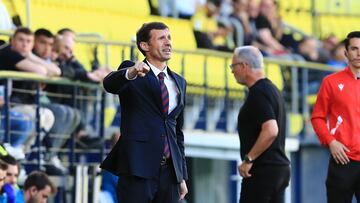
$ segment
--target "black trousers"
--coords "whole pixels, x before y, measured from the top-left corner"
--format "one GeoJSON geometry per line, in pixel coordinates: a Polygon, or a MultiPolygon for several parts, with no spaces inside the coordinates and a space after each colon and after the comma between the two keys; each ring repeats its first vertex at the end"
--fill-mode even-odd
{"type": "Polygon", "coordinates": [[[358,203],[360,201],[360,162],[351,160],[348,164],[344,165],[336,163],[332,157],[331,157],[329,162],[327,178],[326,182],[327,194],[327,203],[351,203],[354,193],[358,203]]]}
{"type": "Polygon", "coordinates": [[[257,165],[250,170],[250,174],[252,174],[252,177],[243,179],[241,186],[240,203],[283,203],[285,190],[289,183],[290,177],[290,167],[287,165],[257,165]]]}
{"type": "Polygon", "coordinates": [[[160,167],[159,173],[158,177],[151,179],[147,179],[135,176],[129,175],[120,175],[118,180],[117,191],[118,201],[121,203],[178,203],[180,198],[179,193],[179,185],[176,180],[175,172],[171,163],[169,163],[160,167]]]}

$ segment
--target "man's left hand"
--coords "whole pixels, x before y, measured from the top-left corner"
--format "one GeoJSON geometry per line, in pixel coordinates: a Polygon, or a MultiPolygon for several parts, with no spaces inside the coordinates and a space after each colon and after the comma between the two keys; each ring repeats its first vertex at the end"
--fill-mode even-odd
{"type": "Polygon", "coordinates": [[[248,178],[252,176],[249,172],[252,167],[253,163],[250,163],[242,162],[241,165],[239,165],[238,169],[241,177],[242,176],[244,178],[248,178]]]}
{"type": "Polygon", "coordinates": [[[187,186],[185,180],[183,180],[180,184],[180,189],[179,193],[180,197],[180,200],[184,199],[185,196],[188,192],[187,186]]]}

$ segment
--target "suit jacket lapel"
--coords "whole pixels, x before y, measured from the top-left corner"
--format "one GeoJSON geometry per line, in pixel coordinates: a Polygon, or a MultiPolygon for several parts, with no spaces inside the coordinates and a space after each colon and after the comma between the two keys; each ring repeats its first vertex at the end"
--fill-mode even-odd
{"type": "Polygon", "coordinates": [[[170,69],[171,68],[167,67],[168,69],[168,74],[174,79],[176,86],[179,91],[178,100],[176,108],[174,109],[173,110],[170,114],[171,114],[177,111],[180,106],[184,101],[182,101],[184,92],[183,93],[184,89],[181,88],[179,78],[174,74],[173,73],[170,69]]]}

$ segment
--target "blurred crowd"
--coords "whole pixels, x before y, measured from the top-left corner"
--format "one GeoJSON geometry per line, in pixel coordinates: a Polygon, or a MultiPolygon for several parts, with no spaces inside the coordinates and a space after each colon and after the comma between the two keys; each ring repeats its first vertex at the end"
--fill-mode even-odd
{"type": "MultiPolygon", "coordinates": [[[[190,20],[193,26],[194,34],[198,48],[211,49],[232,52],[236,46],[252,45],[259,48],[264,56],[274,58],[297,61],[305,61],[326,64],[336,69],[341,69],[346,66],[347,60],[344,54],[345,49],[343,40],[332,34],[322,39],[302,33],[300,28],[295,28],[285,22],[279,12],[279,3],[275,0],[177,0],[174,1],[158,0],[158,7],[152,9],[153,14],[157,14],[168,17],[173,17],[190,20]]],[[[329,72],[310,69],[308,72],[308,94],[317,94],[322,80],[329,72]]],[[[288,94],[291,90],[291,79],[289,78],[284,80],[288,94]]],[[[301,87],[302,75],[298,69],[298,87],[301,87]]]]}
{"type": "MultiPolygon", "coordinates": [[[[6,92],[5,90],[7,81],[3,79],[0,83],[0,111],[1,115],[0,128],[0,139],[6,141],[0,144],[3,149],[4,153],[14,156],[14,160],[20,161],[18,165],[23,161],[29,161],[34,160],[36,156],[32,149],[37,146],[36,137],[40,132],[40,146],[45,149],[40,161],[44,163],[43,170],[49,175],[63,176],[69,174],[69,169],[62,162],[57,153],[49,149],[60,149],[66,146],[67,142],[73,134],[79,143],[79,147],[86,147],[86,142],[92,141],[89,136],[94,130],[85,113],[87,112],[75,105],[73,99],[74,87],[67,85],[60,85],[40,83],[29,81],[13,80],[11,85],[6,92]],[[6,114],[9,110],[9,127],[10,133],[9,140],[5,140],[6,114]],[[48,94],[41,94],[39,99],[35,93],[38,88],[48,94]],[[10,103],[6,103],[5,98],[5,92],[8,94],[10,103]],[[37,116],[37,101],[40,105],[39,110],[39,119],[37,116]],[[38,118],[40,122],[39,128],[35,125],[38,118]]],[[[92,83],[100,83],[103,79],[111,70],[109,67],[97,67],[91,71],[87,71],[82,63],[81,64],[73,53],[75,45],[76,32],[68,28],[61,29],[55,34],[46,29],[42,28],[38,29],[34,32],[28,28],[24,27],[17,27],[8,41],[3,43],[0,47],[0,70],[16,71],[32,73],[46,78],[61,77],[71,80],[92,83]]],[[[23,174],[30,173],[33,169],[23,170],[23,174]]],[[[0,191],[6,192],[6,189],[0,189],[0,191]]],[[[96,141],[102,141],[95,137],[96,141]]],[[[18,169],[16,176],[20,174],[18,169]]],[[[77,91],[87,91],[85,89],[77,91]]],[[[89,91],[84,93],[91,94],[89,91]]]]}
{"type": "Polygon", "coordinates": [[[322,39],[307,35],[302,32],[300,38],[295,35],[302,28],[293,29],[284,22],[280,14],[277,0],[177,0],[173,1],[159,0],[157,9],[152,9],[153,13],[168,17],[175,17],[189,20],[193,23],[193,28],[198,48],[202,48],[213,49],[232,52],[235,47],[246,45],[252,45],[258,47],[265,56],[287,58],[282,56],[289,56],[288,59],[302,59],[308,61],[327,64],[341,68],[346,64],[346,59],[344,55],[344,43],[332,34],[322,39]]]}

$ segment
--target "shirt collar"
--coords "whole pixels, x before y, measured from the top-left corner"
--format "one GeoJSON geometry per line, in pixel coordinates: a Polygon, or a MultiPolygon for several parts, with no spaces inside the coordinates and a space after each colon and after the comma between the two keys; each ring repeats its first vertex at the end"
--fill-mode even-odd
{"type": "Polygon", "coordinates": [[[346,68],[346,72],[347,71],[350,76],[351,74],[351,77],[355,79],[356,81],[359,76],[360,78],[360,75],[356,74],[352,72],[349,66],[347,66],[346,68]]]}
{"type": "Polygon", "coordinates": [[[167,68],[167,67],[166,65],[163,71],[161,71],[148,61],[147,62],[149,65],[151,69],[155,75],[156,76],[158,77],[158,75],[160,72],[164,72],[165,73],[165,77],[169,78],[167,68]]]}

